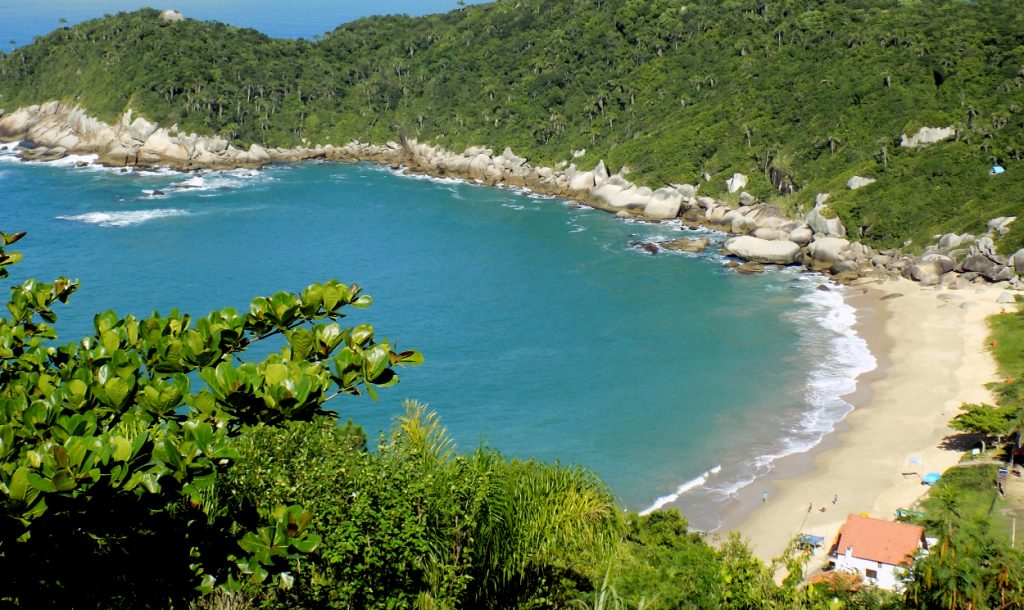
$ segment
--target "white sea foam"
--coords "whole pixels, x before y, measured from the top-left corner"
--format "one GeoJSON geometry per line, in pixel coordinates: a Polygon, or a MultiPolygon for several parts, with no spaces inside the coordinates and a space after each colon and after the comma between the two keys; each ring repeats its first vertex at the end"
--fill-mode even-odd
{"type": "Polygon", "coordinates": [[[70,155],[48,162],[51,165],[73,167],[80,163],[84,163],[88,165],[95,163],[99,156],[96,154],[87,154],[85,155],[70,155]]]}
{"type": "Polygon", "coordinates": [[[193,175],[182,181],[170,183],[166,188],[158,189],[169,195],[187,193],[198,193],[204,197],[214,196],[219,191],[248,187],[255,184],[276,181],[275,177],[266,172],[246,169],[207,172],[193,175]]]}
{"type": "Polygon", "coordinates": [[[199,175],[195,175],[181,182],[175,183],[171,185],[173,188],[203,189],[207,186],[204,178],[199,175]]]}
{"type": "MultiPolygon", "coordinates": [[[[180,174],[180,172],[171,168],[163,167],[164,168],[143,169],[128,168],[130,173],[140,176],[158,176],[175,175],[180,174]]],[[[120,172],[120,168],[112,168],[120,172]]]]}
{"type": "Polygon", "coordinates": [[[437,177],[426,174],[411,172],[407,171],[404,166],[399,166],[397,170],[385,165],[372,165],[368,167],[377,171],[382,171],[406,178],[417,180],[421,180],[443,184],[467,184],[467,182],[460,179],[449,177],[437,177]]]}
{"type": "Polygon", "coordinates": [[[7,147],[3,150],[0,150],[0,162],[19,162],[22,160],[16,155],[15,148],[20,144],[20,140],[8,143],[0,143],[0,147],[7,147]]]}
{"type": "Polygon", "coordinates": [[[678,500],[681,495],[706,483],[709,477],[720,472],[722,468],[720,464],[705,472],[701,475],[682,484],[673,493],[657,498],[653,504],[639,513],[641,516],[649,514],[669,504],[678,500]]]}
{"type": "Polygon", "coordinates": [[[790,275],[790,287],[802,291],[797,300],[799,307],[788,315],[800,336],[798,347],[803,358],[817,364],[806,373],[801,396],[805,408],[788,428],[779,430],[781,436],[770,450],[739,464],[727,464],[722,474],[709,484],[707,474],[685,483],[673,494],[658,498],[646,513],[677,501],[685,493],[701,490],[710,501],[720,503],[774,470],[776,461],[787,456],[808,451],[820,443],[854,407],[841,398],[854,391],[859,376],[874,369],[877,364],[866,343],[855,331],[856,311],[844,301],[845,288],[833,287],[828,292],[815,289],[820,282],[820,277],[783,271],[779,275],[790,275]]]}
{"type": "Polygon", "coordinates": [[[72,216],[58,216],[56,219],[80,222],[105,227],[123,227],[136,225],[156,219],[190,215],[186,210],[169,209],[138,210],[91,212],[72,216]]]}
{"type": "Polygon", "coordinates": [[[89,166],[92,166],[98,158],[98,154],[74,155],[68,155],[59,159],[47,161],[32,161],[24,160],[17,156],[16,148],[20,145],[20,141],[5,143],[0,143],[0,148],[4,148],[0,153],[0,161],[12,162],[41,163],[49,165],[69,167],[73,167],[80,163],[84,163],[89,166]]]}

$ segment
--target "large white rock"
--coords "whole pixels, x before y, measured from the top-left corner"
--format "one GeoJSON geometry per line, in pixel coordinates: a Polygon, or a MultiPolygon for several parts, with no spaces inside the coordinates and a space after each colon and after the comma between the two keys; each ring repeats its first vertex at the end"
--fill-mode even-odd
{"type": "Polygon", "coordinates": [[[689,184],[679,184],[673,183],[671,186],[677,190],[685,199],[691,199],[695,197],[697,192],[697,187],[693,185],[689,184]]]}
{"type": "Polygon", "coordinates": [[[36,121],[36,114],[39,108],[38,106],[32,106],[27,108],[23,108],[5,116],[0,121],[0,139],[7,140],[20,140],[26,135],[29,129],[36,121]]]}
{"type": "Polygon", "coordinates": [[[705,218],[708,223],[715,224],[719,224],[723,223],[724,217],[732,211],[727,206],[719,205],[713,203],[707,207],[705,214],[705,218]]]}
{"type": "Polygon", "coordinates": [[[614,210],[620,210],[628,208],[646,208],[653,193],[647,186],[638,188],[618,175],[614,175],[591,191],[592,198],[598,207],[614,210]]]}
{"type": "Polygon", "coordinates": [[[141,117],[139,117],[132,122],[127,129],[128,134],[135,140],[142,142],[146,141],[157,129],[158,125],[152,123],[141,117]]]}
{"type": "Polygon", "coordinates": [[[827,204],[822,203],[817,205],[807,214],[806,219],[807,224],[815,234],[833,237],[846,237],[846,230],[841,220],[834,211],[829,208],[827,204]]]}
{"type": "Polygon", "coordinates": [[[786,265],[799,262],[801,258],[801,250],[799,245],[787,240],[767,240],[745,235],[732,238],[725,242],[725,248],[742,259],[761,263],[786,265]]]}
{"type": "Polygon", "coordinates": [[[698,206],[706,210],[711,208],[713,206],[717,204],[714,198],[706,196],[698,196],[695,198],[698,206]]]}
{"type": "Polygon", "coordinates": [[[855,190],[871,184],[877,181],[876,179],[868,177],[857,176],[853,176],[846,182],[846,188],[850,190],[855,190]]]}
{"type": "Polygon", "coordinates": [[[188,151],[180,144],[176,138],[171,138],[165,128],[157,129],[143,144],[138,151],[140,161],[149,164],[155,164],[169,161],[174,162],[186,161],[189,157],[188,151]]]}
{"type": "Polygon", "coordinates": [[[257,163],[265,163],[270,161],[270,157],[266,149],[257,144],[252,143],[248,151],[251,159],[257,163]]]}
{"type": "Polygon", "coordinates": [[[902,133],[900,145],[905,148],[915,148],[924,146],[947,140],[953,139],[956,135],[956,130],[954,126],[949,126],[944,128],[924,126],[920,128],[916,133],[910,136],[902,133]]]}
{"type": "Polygon", "coordinates": [[[593,171],[585,171],[581,172],[577,171],[572,176],[570,180],[570,189],[579,192],[585,192],[595,187],[596,183],[595,176],[593,171]]]}
{"type": "Polygon", "coordinates": [[[726,181],[729,194],[730,193],[734,193],[745,187],[747,183],[747,176],[739,173],[734,173],[734,175],[726,181]]]}
{"type": "Polygon", "coordinates": [[[1016,217],[999,217],[989,220],[987,226],[989,232],[998,233],[1001,235],[1005,235],[1009,230],[1009,225],[1016,220],[1016,217]]]}
{"type": "Polygon", "coordinates": [[[805,246],[810,242],[813,237],[813,232],[808,226],[803,226],[794,229],[789,232],[789,239],[801,246],[805,246]]]}
{"type": "Polygon", "coordinates": [[[164,10],[160,15],[160,20],[167,22],[179,22],[184,21],[185,18],[182,13],[176,10],[164,10]]]}
{"type": "Polygon", "coordinates": [[[943,250],[948,250],[958,248],[964,241],[963,237],[954,233],[946,233],[938,241],[938,247],[943,250]]]}
{"type": "Polygon", "coordinates": [[[593,171],[595,182],[598,185],[609,179],[610,175],[608,170],[602,159],[601,159],[595,167],[593,171]]]}
{"type": "Polygon", "coordinates": [[[771,241],[772,240],[788,239],[788,234],[784,231],[775,228],[767,227],[759,227],[754,230],[753,235],[755,237],[771,241]]]}
{"type": "Polygon", "coordinates": [[[1024,248],[1014,253],[1010,258],[1010,262],[1018,273],[1024,272],[1024,248]]]}
{"type": "Polygon", "coordinates": [[[474,156],[470,161],[467,168],[467,172],[470,178],[479,179],[484,179],[488,167],[492,161],[491,157],[482,153],[474,156]]]}
{"type": "Polygon", "coordinates": [[[840,259],[843,252],[848,249],[850,243],[848,240],[837,237],[819,237],[809,245],[809,251],[813,259],[820,262],[834,262],[840,259]]]}
{"type": "Polygon", "coordinates": [[[683,201],[683,196],[675,189],[670,187],[666,187],[654,191],[644,209],[644,216],[653,219],[670,219],[678,217],[683,201]]]}
{"type": "Polygon", "coordinates": [[[947,273],[955,269],[957,263],[953,259],[945,255],[934,253],[923,255],[920,259],[920,263],[934,266],[937,270],[937,274],[941,275],[947,273]]]}
{"type": "Polygon", "coordinates": [[[741,233],[748,232],[756,228],[757,224],[754,219],[744,215],[742,211],[737,209],[729,211],[722,217],[721,224],[729,226],[732,233],[741,233]]]}
{"type": "Polygon", "coordinates": [[[500,157],[499,157],[506,166],[511,167],[516,167],[524,165],[527,161],[526,158],[516,156],[510,148],[511,147],[506,147],[500,157]]]}

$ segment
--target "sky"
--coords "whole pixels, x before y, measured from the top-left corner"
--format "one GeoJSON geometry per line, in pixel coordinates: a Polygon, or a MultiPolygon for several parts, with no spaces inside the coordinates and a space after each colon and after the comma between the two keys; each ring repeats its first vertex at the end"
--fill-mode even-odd
{"type": "MultiPolygon", "coordinates": [[[[0,0],[0,48],[6,50],[29,43],[34,37],[47,33],[60,26],[60,19],[67,19],[68,25],[107,14],[129,11],[148,6],[160,9],[172,8],[183,12],[186,17],[215,20],[237,26],[253,28],[275,37],[308,38],[331,30],[343,23],[368,15],[401,13],[416,15],[448,11],[457,8],[457,0],[162,0],[81,0],[0,0]]],[[[485,0],[465,0],[466,5],[480,3],[485,0]]]]}

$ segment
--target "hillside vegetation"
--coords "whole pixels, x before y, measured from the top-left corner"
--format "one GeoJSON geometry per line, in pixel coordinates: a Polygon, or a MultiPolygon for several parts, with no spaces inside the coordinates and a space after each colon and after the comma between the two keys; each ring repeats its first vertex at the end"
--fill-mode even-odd
{"type": "MultiPolygon", "coordinates": [[[[117,14],[54,32],[0,59],[0,106],[9,109],[54,98],[74,102],[110,121],[128,106],[157,122],[199,132],[220,132],[244,144],[343,143],[353,138],[377,142],[395,138],[396,130],[458,150],[467,145],[509,146],[538,164],[552,164],[586,148],[581,167],[605,158],[614,171],[628,165],[635,180],[656,187],[672,182],[698,182],[705,171],[714,180],[702,190],[714,196],[734,170],[752,176],[748,191],[792,210],[810,207],[817,192],[827,192],[853,234],[874,245],[898,246],[912,238],[917,246],[943,231],[981,231],[987,218],[1020,212],[1024,183],[1019,171],[1024,113],[1024,16],[1012,0],[953,1],[881,0],[501,0],[428,17],[381,16],[343,25],[314,41],[272,39],[252,30],[199,21],[163,22],[154,10],[117,14]],[[898,138],[925,126],[956,126],[957,140],[917,150],[901,149],[898,138]],[[854,192],[844,190],[845,181],[854,174],[877,177],[879,182],[854,192]],[[987,174],[994,161],[1010,169],[997,179],[987,174]],[[784,197],[777,187],[792,182],[798,192],[784,197]]],[[[1003,250],[1024,245],[1024,227],[1009,236],[1003,250]]]]}

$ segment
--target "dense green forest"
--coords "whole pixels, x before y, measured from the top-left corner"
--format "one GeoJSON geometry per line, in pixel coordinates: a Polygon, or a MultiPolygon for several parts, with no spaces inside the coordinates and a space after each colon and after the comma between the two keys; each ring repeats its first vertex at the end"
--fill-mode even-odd
{"type": "MultiPolygon", "coordinates": [[[[100,312],[92,337],[59,344],[56,312],[78,285],[62,277],[49,283],[21,278],[0,317],[0,606],[28,608],[728,608],[1024,608],[1021,554],[1008,546],[987,501],[989,470],[950,475],[919,519],[941,543],[913,572],[905,595],[801,582],[807,557],[799,547],[766,566],[736,537],[712,545],[674,512],[623,514],[601,482],[584,469],[508,459],[490,448],[454,448],[436,415],[413,402],[386,438],[368,439],[356,424],[335,421],[347,401],[386,394],[402,366],[420,364],[420,355],[379,340],[368,325],[344,326],[346,311],[372,303],[356,285],[330,282],[255,299],[248,313],[225,310],[194,317],[175,311],[139,319],[100,312]],[[269,344],[269,356],[254,358],[249,348],[269,344]]],[[[0,106],[9,109],[53,98],[74,102],[110,122],[128,107],[165,125],[272,145],[394,139],[398,130],[455,150],[472,143],[512,148],[536,164],[552,165],[584,147],[583,166],[602,160],[651,186],[713,178],[701,191],[713,195],[734,170],[751,176],[750,191],[787,209],[807,208],[823,190],[854,233],[873,244],[897,245],[948,230],[980,232],[989,217],[1017,214],[1024,202],[1021,166],[1024,21],[1011,1],[770,1],[504,0],[437,16],[372,18],[345,25],[314,41],[279,40],[218,23],[164,22],[150,9],[66,27],[0,58],[0,106]],[[899,147],[899,137],[924,125],[958,127],[957,139],[915,151],[899,147]],[[854,173],[879,178],[869,187],[847,192],[842,185],[854,173]],[[995,161],[1009,168],[1002,177],[987,176],[995,161]]],[[[957,425],[997,441],[1021,427],[1024,314],[999,319],[1000,404],[971,406],[957,425]]],[[[21,257],[9,248],[24,236],[0,234],[0,280],[21,257]]],[[[1005,249],[1024,244],[1023,228],[1004,239],[1005,249]]]]}
{"type": "MultiPolygon", "coordinates": [[[[582,167],[604,158],[614,171],[628,166],[633,180],[655,187],[674,182],[698,183],[705,172],[713,178],[701,191],[714,196],[724,189],[724,178],[737,171],[752,177],[747,190],[788,210],[808,209],[819,192],[832,192],[831,202],[854,235],[873,245],[920,248],[932,235],[948,231],[980,233],[989,217],[1020,214],[1024,193],[1020,167],[1024,119],[1024,15],[1012,0],[691,0],[502,0],[429,17],[378,17],[343,25],[312,41],[271,39],[255,31],[199,21],[162,22],[154,10],[115,15],[58,30],[0,59],[0,106],[8,109],[56,98],[78,104],[110,122],[128,107],[162,124],[275,146],[396,139],[397,129],[456,151],[467,145],[510,146],[535,164],[552,165],[583,148],[582,167]],[[900,136],[926,126],[956,126],[956,140],[916,150],[900,148],[900,136]],[[843,185],[853,174],[879,178],[872,186],[849,192],[843,185]],[[998,179],[987,175],[993,162],[1009,167],[998,179]]],[[[1004,238],[1003,251],[1024,245],[1024,227],[1004,238]]]]}

